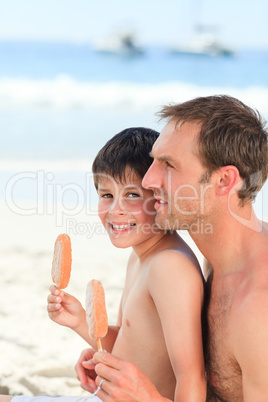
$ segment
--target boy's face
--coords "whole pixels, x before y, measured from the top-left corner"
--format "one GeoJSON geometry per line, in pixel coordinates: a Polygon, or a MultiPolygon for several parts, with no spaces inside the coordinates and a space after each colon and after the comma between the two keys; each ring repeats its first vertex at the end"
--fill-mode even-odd
{"type": "Polygon", "coordinates": [[[154,235],[160,232],[159,228],[155,225],[155,208],[154,210],[155,199],[151,190],[144,189],[141,184],[142,179],[127,168],[124,183],[111,177],[102,177],[98,183],[98,193],[99,197],[98,210],[99,216],[110,237],[111,242],[117,247],[123,248],[130,247],[134,247],[139,245],[154,235]]]}

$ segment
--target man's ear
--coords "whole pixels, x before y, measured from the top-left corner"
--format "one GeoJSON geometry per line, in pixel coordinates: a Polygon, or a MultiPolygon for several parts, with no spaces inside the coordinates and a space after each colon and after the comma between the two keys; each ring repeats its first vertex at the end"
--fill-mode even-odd
{"type": "Polygon", "coordinates": [[[227,194],[236,192],[242,187],[243,183],[238,170],[235,166],[231,165],[228,165],[218,169],[217,173],[216,190],[216,194],[220,196],[227,195],[227,194]]]}

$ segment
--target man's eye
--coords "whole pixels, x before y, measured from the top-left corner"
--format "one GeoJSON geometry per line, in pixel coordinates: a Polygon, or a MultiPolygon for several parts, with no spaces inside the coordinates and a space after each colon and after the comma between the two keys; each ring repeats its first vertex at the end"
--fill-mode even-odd
{"type": "Polygon", "coordinates": [[[166,162],[166,166],[172,168],[173,168],[173,164],[172,166],[167,160],[166,162]]]}

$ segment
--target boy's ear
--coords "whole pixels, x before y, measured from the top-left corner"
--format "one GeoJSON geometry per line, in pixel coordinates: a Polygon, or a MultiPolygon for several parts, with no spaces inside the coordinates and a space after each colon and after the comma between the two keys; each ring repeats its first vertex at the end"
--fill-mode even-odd
{"type": "Polygon", "coordinates": [[[217,171],[216,192],[217,195],[221,196],[236,192],[242,187],[243,183],[238,170],[235,166],[231,165],[229,165],[221,168],[217,171]]]}

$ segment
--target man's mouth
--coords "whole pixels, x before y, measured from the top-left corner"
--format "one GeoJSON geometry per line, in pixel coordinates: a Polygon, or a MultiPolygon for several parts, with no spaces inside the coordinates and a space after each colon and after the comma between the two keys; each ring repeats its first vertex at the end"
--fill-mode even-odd
{"type": "Polygon", "coordinates": [[[155,199],[156,197],[156,202],[154,206],[156,210],[158,210],[165,205],[169,204],[164,200],[160,198],[159,199],[156,195],[155,199]]]}

